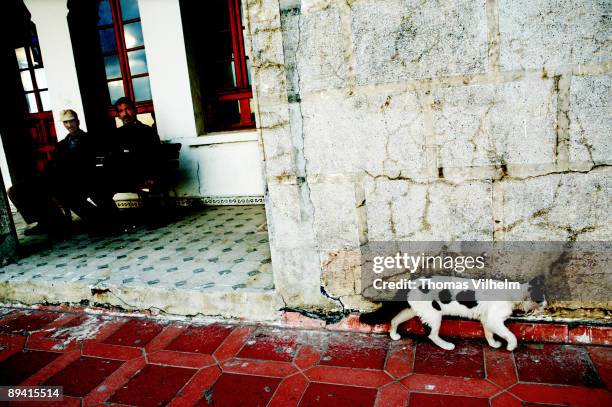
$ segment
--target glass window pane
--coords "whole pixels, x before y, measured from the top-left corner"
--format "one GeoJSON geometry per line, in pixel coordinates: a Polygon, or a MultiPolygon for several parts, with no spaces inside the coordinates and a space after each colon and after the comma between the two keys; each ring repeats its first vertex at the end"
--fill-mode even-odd
{"type": "Polygon", "coordinates": [[[37,113],[38,111],[35,95],[34,93],[30,93],[26,94],[26,100],[28,105],[28,109],[30,113],[37,113]]]}
{"type": "Polygon", "coordinates": [[[119,63],[119,59],[117,55],[108,56],[104,57],[104,61],[106,74],[107,79],[114,79],[121,78],[121,72],[119,63]]]}
{"type": "Polygon", "coordinates": [[[249,105],[251,113],[251,121],[254,122],[255,122],[255,106],[253,98],[250,98],[249,101],[249,105]]]}
{"type": "Polygon", "coordinates": [[[39,68],[34,70],[35,76],[36,81],[38,89],[41,89],[48,88],[47,80],[44,68],[39,68]]]}
{"type": "Polygon", "coordinates": [[[48,91],[42,91],[41,93],[40,91],[40,96],[42,104],[42,107],[43,111],[50,111],[51,109],[51,105],[49,93],[48,91]]]}
{"type": "Polygon", "coordinates": [[[139,13],[138,4],[137,0],[121,0],[120,3],[122,17],[123,21],[140,17],[139,13]]]}
{"type": "Polygon", "coordinates": [[[101,47],[101,52],[105,53],[117,50],[116,49],[116,44],[114,30],[112,27],[107,29],[99,30],[99,34],[101,47]]]}
{"type": "Polygon", "coordinates": [[[144,48],[140,50],[128,52],[128,59],[129,63],[130,71],[132,75],[136,75],[146,73],[148,72],[147,62],[144,48]]]}
{"type": "Polygon", "coordinates": [[[134,97],[136,102],[148,100],[151,100],[151,94],[149,81],[149,77],[142,77],[140,78],[134,78],[132,81],[134,92],[134,97]]]}
{"type": "Polygon", "coordinates": [[[229,9],[226,0],[209,1],[207,5],[207,13],[202,13],[203,25],[210,32],[214,32],[222,30],[226,30],[230,28],[229,19],[229,9]]]}
{"type": "Polygon", "coordinates": [[[215,78],[216,82],[214,85],[217,89],[232,87],[236,86],[235,72],[234,67],[234,61],[221,61],[213,65],[213,69],[212,78],[215,78]]]}
{"type": "Polygon", "coordinates": [[[121,97],[125,96],[123,84],[123,81],[111,81],[113,82],[108,82],[108,86],[110,98],[111,100],[111,104],[113,104],[121,97]]]}
{"type": "Polygon", "coordinates": [[[36,45],[38,41],[37,37],[32,37],[32,44],[36,46],[29,47],[30,57],[30,58],[32,62],[32,67],[36,68],[38,67],[42,67],[42,58],[40,54],[40,47],[36,45]]]}
{"type": "Polygon", "coordinates": [[[126,48],[132,48],[144,45],[141,24],[140,22],[137,22],[124,25],[124,32],[125,38],[126,48]]]}
{"type": "Polygon", "coordinates": [[[112,15],[109,0],[101,0],[99,4],[98,13],[98,26],[103,25],[107,25],[112,24],[112,15]]]}
{"type": "Polygon", "coordinates": [[[22,84],[25,91],[29,91],[33,90],[33,85],[29,69],[25,71],[20,71],[22,84]]]}
{"type": "Polygon", "coordinates": [[[215,120],[218,120],[219,125],[222,127],[238,124],[240,123],[240,105],[239,101],[223,101],[216,104],[215,120]]]}
{"type": "Polygon", "coordinates": [[[225,32],[220,32],[210,38],[212,39],[208,43],[207,47],[210,51],[210,55],[214,60],[225,59],[231,59],[233,49],[231,33],[228,31],[223,31],[225,32]]]}
{"type": "Polygon", "coordinates": [[[28,64],[25,49],[26,48],[23,47],[15,49],[15,52],[17,59],[19,69],[21,69],[28,68],[28,64]]]}
{"type": "Polygon", "coordinates": [[[247,56],[246,60],[247,78],[247,84],[250,85],[251,85],[251,63],[249,58],[247,56]]]}

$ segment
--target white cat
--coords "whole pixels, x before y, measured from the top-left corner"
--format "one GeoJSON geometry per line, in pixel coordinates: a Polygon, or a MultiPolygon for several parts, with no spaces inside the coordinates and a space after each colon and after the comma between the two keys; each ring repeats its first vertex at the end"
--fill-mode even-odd
{"type": "MultiPolygon", "coordinates": [[[[539,276],[528,283],[522,284],[513,297],[516,300],[494,300],[479,298],[479,293],[471,289],[446,289],[432,290],[421,288],[409,291],[407,296],[408,307],[400,312],[391,320],[390,337],[394,340],[400,339],[397,329],[400,324],[416,316],[420,318],[423,324],[430,329],[428,336],[437,346],[447,350],[453,350],[455,345],[440,338],[439,331],[443,315],[456,316],[478,320],[482,323],[486,340],[492,348],[499,348],[502,344],[493,338],[494,333],[507,341],[507,350],[512,351],[517,347],[517,341],[515,335],[504,325],[504,321],[512,314],[513,310],[518,309],[528,312],[536,309],[545,307],[546,303],[542,289],[543,283],[539,276]]],[[[438,278],[434,277],[429,280],[435,282],[444,281],[448,282],[449,278],[438,278]]],[[[453,278],[452,281],[468,283],[468,279],[453,278]]]]}

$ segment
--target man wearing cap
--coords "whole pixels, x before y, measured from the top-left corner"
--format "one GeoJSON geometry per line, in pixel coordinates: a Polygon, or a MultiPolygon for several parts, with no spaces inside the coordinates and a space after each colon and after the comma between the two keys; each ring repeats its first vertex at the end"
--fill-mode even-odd
{"type": "Polygon", "coordinates": [[[27,223],[39,222],[36,227],[25,231],[28,235],[41,233],[60,234],[66,234],[71,220],[66,215],[66,210],[72,210],[86,222],[101,222],[101,210],[87,199],[95,196],[96,181],[93,172],[95,168],[95,150],[93,141],[80,127],[78,116],[74,110],[68,109],[60,111],[60,119],[69,133],[63,140],[58,143],[50,161],[44,171],[34,179],[14,186],[9,189],[8,195],[27,223]]]}
{"type": "Polygon", "coordinates": [[[64,208],[72,210],[86,222],[97,221],[97,206],[88,200],[95,189],[95,179],[94,174],[96,153],[93,141],[89,135],[81,129],[77,113],[73,110],[68,109],[60,111],[60,118],[69,134],[57,144],[56,149],[46,170],[44,176],[50,184],[52,192],[64,208]]]}

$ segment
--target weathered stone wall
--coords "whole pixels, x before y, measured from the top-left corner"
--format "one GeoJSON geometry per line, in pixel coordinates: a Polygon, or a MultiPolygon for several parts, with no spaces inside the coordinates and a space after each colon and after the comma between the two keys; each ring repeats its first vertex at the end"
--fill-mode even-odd
{"type": "Polygon", "coordinates": [[[612,41],[611,3],[607,1],[531,0],[432,1],[410,0],[247,0],[246,5],[267,182],[267,208],[276,287],[288,306],[323,308],[368,308],[358,295],[360,246],[370,240],[608,240],[612,239],[610,215],[612,109],[611,105],[612,41]]]}

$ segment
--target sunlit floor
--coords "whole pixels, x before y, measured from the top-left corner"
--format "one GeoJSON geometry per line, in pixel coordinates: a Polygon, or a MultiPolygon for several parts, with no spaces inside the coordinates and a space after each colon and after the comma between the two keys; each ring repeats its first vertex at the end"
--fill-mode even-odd
{"type": "Polygon", "coordinates": [[[44,236],[29,237],[22,234],[26,226],[18,214],[14,217],[24,255],[17,263],[0,268],[0,281],[30,281],[41,279],[58,283],[77,283],[92,286],[138,287],[149,286],[164,288],[198,290],[273,290],[270,253],[264,206],[218,206],[176,213],[174,222],[154,229],[143,225],[136,228],[133,232],[114,236],[92,236],[78,232],[67,240],[53,241],[44,236]]]}

